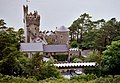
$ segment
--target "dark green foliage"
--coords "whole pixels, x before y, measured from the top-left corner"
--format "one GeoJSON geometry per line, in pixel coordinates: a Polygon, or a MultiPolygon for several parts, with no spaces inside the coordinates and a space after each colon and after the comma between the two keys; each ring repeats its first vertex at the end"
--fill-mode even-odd
{"type": "Polygon", "coordinates": [[[103,70],[105,74],[112,74],[113,75],[120,74],[120,69],[119,71],[120,65],[120,40],[118,41],[111,42],[113,43],[111,45],[107,46],[107,49],[103,52],[104,56],[102,62],[101,60],[101,65],[103,70]]]}
{"type": "Polygon", "coordinates": [[[47,63],[45,64],[44,65],[41,69],[41,70],[36,73],[35,76],[37,80],[42,80],[48,78],[55,78],[55,79],[60,77],[60,73],[58,71],[53,65],[48,63],[47,65],[47,63]]]}
{"type": "Polygon", "coordinates": [[[50,62],[44,62],[43,59],[43,55],[39,55],[41,54],[38,52],[37,53],[33,55],[32,62],[32,76],[36,76],[34,77],[38,80],[42,80],[48,78],[52,78],[50,77],[55,78],[59,78],[60,76],[60,71],[59,73],[55,66],[51,65],[54,63],[50,62]]]}
{"type": "Polygon", "coordinates": [[[68,79],[66,79],[62,77],[63,78],[55,79],[51,78],[39,81],[41,82],[39,83],[70,83],[72,82],[68,79]]]}
{"type": "Polygon", "coordinates": [[[92,51],[88,53],[88,56],[83,60],[86,62],[95,62],[99,64],[103,57],[103,56],[99,51],[95,50],[92,51]]]}
{"type": "Polygon", "coordinates": [[[43,56],[39,54],[39,52],[35,54],[34,54],[32,59],[30,59],[24,56],[24,53],[23,53],[19,51],[20,46],[20,42],[23,42],[24,38],[23,40],[23,34],[24,32],[22,28],[17,31],[19,32],[14,31],[14,28],[10,28],[12,27],[0,30],[0,73],[2,73],[4,75],[22,76],[23,76],[27,78],[33,76],[38,80],[44,79],[52,77],[58,78],[60,75],[60,74],[57,70],[53,65],[49,63],[43,62],[43,56]]]}
{"type": "Polygon", "coordinates": [[[3,19],[0,19],[0,29],[3,30],[7,28],[5,25],[6,25],[6,24],[3,19]]]}
{"type": "Polygon", "coordinates": [[[72,81],[73,79],[79,81],[80,83],[81,80],[88,81],[93,80],[97,78],[97,76],[93,74],[89,74],[85,75],[81,75],[72,77],[71,78],[72,81]]]}
{"type": "Polygon", "coordinates": [[[120,83],[120,76],[115,76],[114,78],[111,76],[99,77],[99,78],[92,74],[90,76],[89,74],[85,75],[76,76],[71,78],[72,79],[68,79],[62,78],[62,77],[57,79],[55,78],[49,78],[44,80],[40,80],[38,81],[34,78],[27,78],[27,79],[23,77],[16,77],[5,75],[0,74],[0,83],[120,83]]]}
{"type": "Polygon", "coordinates": [[[11,28],[6,29],[8,30],[1,30],[0,33],[0,71],[2,74],[11,75],[21,75],[22,73],[22,67],[20,63],[19,57],[23,57],[21,56],[22,54],[19,50],[19,44],[16,37],[16,32],[10,29],[11,28]],[[9,31],[8,29],[9,29],[11,30],[9,31]]]}
{"type": "Polygon", "coordinates": [[[51,56],[55,59],[57,59],[57,61],[67,61],[67,58],[68,56],[64,54],[56,54],[58,55],[53,55],[51,56]]]}
{"type": "Polygon", "coordinates": [[[24,29],[22,28],[20,28],[17,33],[17,38],[18,42],[23,43],[25,41],[25,37],[23,36],[24,32],[24,29]]]}
{"type": "MultiPolygon", "coordinates": [[[[0,31],[0,57],[1,55],[0,59],[2,59],[4,55],[5,51],[5,48],[6,50],[8,46],[9,48],[12,47],[18,49],[16,50],[20,49],[18,47],[19,43],[17,41],[15,33],[11,33],[3,31],[0,31]]],[[[7,52],[8,51],[6,51],[8,55],[10,51],[7,52]]]]}
{"type": "Polygon", "coordinates": [[[95,21],[93,21],[91,20],[91,16],[88,16],[90,15],[85,13],[81,15],[78,19],[73,22],[73,24],[71,24],[70,28],[69,26],[70,32],[71,42],[76,41],[77,39],[77,43],[81,49],[83,47],[91,49],[96,49],[100,51],[102,54],[102,50],[103,51],[105,50],[107,45],[110,45],[112,41],[117,40],[119,40],[120,38],[120,21],[118,21],[114,18],[110,19],[111,20],[106,21],[103,19],[95,21]]]}
{"type": "Polygon", "coordinates": [[[74,57],[71,57],[70,61],[74,62],[73,61],[74,59],[79,57],[75,56],[72,56],[74,57]]]}
{"type": "Polygon", "coordinates": [[[71,44],[71,48],[77,48],[78,46],[78,45],[77,41],[73,41],[71,44]]]}
{"type": "Polygon", "coordinates": [[[30,78],[26,79],[25,77],[17,77],[5,75],[0,74],[0,83],[39,83],[36,79],[30,78]]]}
{"type": "Polygon", "coordinates": [[[69,27],[70,31],[71,41],[77,40],[78,43],[81,43],[83,40],[83,34],[87,32],[91,27],[90,25],[91,21],[90,18],[92,17],[88,15],[90,14],[83,13],[85,14],[81,14],[79,18],[73,22],[73,24],[69,27]]]}
{"type": "Polygon", "coordinates": [[[103,57],[102,53],[101,55],[99,51],[94,50],[88,53],[88,57],[87,57],[83,60],[86,62],[96,62],[97,66],[96,67],[86,68],[88,67],[84,68],[84,72],[87,74],[94,74],[98,76],[98,77],[101,76],[101,68],[100,63],[103,57]]]}
{"type": "Polygon", "coordinates": [[[95,66],[97,67],[89,68],[84,68],[84,73],[87,74],[93,74],[99,77],[101,76],[101,71],[99,66],[95,66]]]}

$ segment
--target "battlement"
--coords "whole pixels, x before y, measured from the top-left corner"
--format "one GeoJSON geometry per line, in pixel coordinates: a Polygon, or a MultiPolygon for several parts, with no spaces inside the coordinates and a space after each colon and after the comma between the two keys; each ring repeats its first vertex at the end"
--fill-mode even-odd
{"type": "Polygon", "coordinates": [[[38,15],[37,11],[33,11],[35,12],[33,13],[30,12],[30,13],[26,15],[26,26],[29,27],[31,25],[35,25],[39,26],[40,24],[40,15],[38,15]]]}
{"type": "Polygon", "coordinates": [[[40,22],[40,15],[38,15],[37,11],[34,11],[34,13],[30,12],[29,14],[28,11],[28,5],[24,6],[26,5],[23,5],[24,19],[24,24],[26,22],[26,26],[29,27],[31,25],[37,25],[39,28],[40,22]],[[26,20],[27,21],[25,21],[25,20],[26,20]]]}

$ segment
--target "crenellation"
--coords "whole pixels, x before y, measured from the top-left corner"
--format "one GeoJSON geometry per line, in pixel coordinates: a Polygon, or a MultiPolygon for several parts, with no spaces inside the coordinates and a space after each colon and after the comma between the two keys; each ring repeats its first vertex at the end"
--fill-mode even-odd
{"type": "Polygon", "coordinates": [[[39,16],[35,10],[33,14],[30,12],[31,13],[27,14],[26,19],[26,25],[28,28],[31,24],[32,25],[40,26],[40,14],[39,16]]]}
{"type": "Polygon", "coordinates": [[[56,27],[56,30],[53,32],[52,30],[48,36],[45,30],[44,32],[39,31],[40,29],[39,30],[40,22],[40,16],[37,11],[32,12],[34,13],[30,12],[28,14],[28,6],[23,6],[24,12],[24,17],[25,21],[24,24],[25,22],[26,37],[27,43],[34,42],[34,43],[37,42],[43,42],[45,44],[64,44],[68,45],[69,43],[69,30],[64,26],[62,26],[59,28],[56,27]]]}
{"type": "Polygon", "coordinates": [[[24,16],[28,14],[28,5],[25,6],[24,4],[23,7],[24,16]]]}

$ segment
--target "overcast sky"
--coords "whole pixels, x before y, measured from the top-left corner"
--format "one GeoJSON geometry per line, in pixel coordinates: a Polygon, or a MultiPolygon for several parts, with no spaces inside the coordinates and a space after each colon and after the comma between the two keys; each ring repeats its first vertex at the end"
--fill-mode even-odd
{"type": "MultiPolygon", "coordinates": [[[[41,17],[41,19],[40,24],[41,22],[40,29],[43,30],[55,30],[55,27],[59,27],[63,25],[67,27],[69,27],[75,19],[77,19],[81,14],[86,13],[90,14],[92,16],[92,20],[96,20],[100,19],[104,18],[102,19],[108,20],[114,17],[115,18],[117,18],[117,20],[120,20],[120,0],[31,0],[29,1],[31,2],[27,3],[29,6],[29,11],[34,12],[32,11],[37,10],[41,17]]],[[[0,19],[4,19],[7,24],[7,26],[11,27],[15,27],[16,30],[22,27],[24,27],[23,20],[23,12],[22,8],[23,4],[27,4],[26,3],[26,0],[0,0],[0,19]]]]}

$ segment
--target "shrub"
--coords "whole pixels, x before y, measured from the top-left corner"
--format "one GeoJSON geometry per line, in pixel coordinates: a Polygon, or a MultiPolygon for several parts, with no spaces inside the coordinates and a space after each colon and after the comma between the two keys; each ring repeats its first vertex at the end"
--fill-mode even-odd
{"type": "Polygon", "coordinates": [[[73,48],[77,48],[78,46],[78,45],[77,41],[73,41],[71,44],[72,49],[73,48]]]}
{"type": "Polygon", "coordinates": [[[0,83],[38,83],[38,81],[32,78],[25,79],[27,78],[24,77],[17,77],[5,75],[0,74],[0,83]]]}
{"type": "Polygon", "coordinates": [[[58,54],[56,55],[52,55],[54,59],[57,59],[57,61],[67,61],[67,58],[68,56],[64,54],[58,54]]]}
{"type": "Polygon", "coordinates": [[[81,80],[88,81],[93,80],[97,78],[97,76],[93,74],[88,74],[86,75],[82,75],[71,77],[71,80],[75,79],[76,80],[80,82],[81,80]]]}

